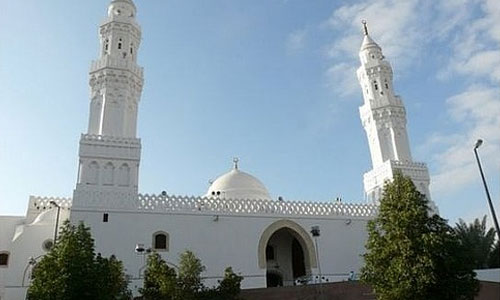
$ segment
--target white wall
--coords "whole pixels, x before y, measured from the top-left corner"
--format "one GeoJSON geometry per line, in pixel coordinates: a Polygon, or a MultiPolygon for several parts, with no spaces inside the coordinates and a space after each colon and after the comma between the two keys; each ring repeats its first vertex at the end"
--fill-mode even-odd
{"type": "MultiPolygon", "coordinates": [[[[43,248],[43,243],[47,240],[53,240],[54,235],[56,214],[57,209],[47,207],[39,210],[36,218],[31,218],[36,210],[30,208],[27,214],[28,218],[17,218],[15,224],[10,223],[10,230],[4,230],[4,222],[9,222],[9,217],[0,217],[0,227],[2,230],[1,245],[1,249],[6,241],[10,252],[9,264],[8,268],[3,270],[5,272],[0,281],[0,287],[4,285],[4,295],[3,299],[13,300],[24,299],[26,288],[29,282],[29,274],[31,269],[28,263],[30,256],[39,260],[46,252],[43,248]]],[[[65,209],[61,209],[60,218],[60,224],[69,217],[69,211],[65,209]]]]}
{"type": "MultiPolygon", "coordinates": [[[[245,277],[242,283],[243,288],[265,287],[266,283],[265,275],[267,271],[258,267],[258,250],[259,240],[264,230],[273,223],[284,218],[276,216],[240,215],[220,215],[216,222],[213,215],[200,213],[189,214],[183,213],[168,213],[146,212],[136,213],[124,211],[106,211],[109,215],[109,223],[102,222],[104,212],[73,210],[71,217],[72,222],[83,220],[90,227],[97,246],[96,250],[106,256],[114,254],[123,261],[128,273],[136,279],[139,275],[139,270],[143,265],[143,258],[134,252],[135,245],[140,243],[148,247],[152,245],[152,233],[159,231],[169,232],[170,238],[170,248],[168,252],[159,252],[167,261],[177,264],[179,254],[188,249],[193,251],[203,261],[207,269],[202,276],[212,278],[207,283],[214,283],[223,276],[224,270],[227,266],[231,266],[235,272],[245,277]]],[[[358,271],[362,264],[360,255],[364,253],[364,245],[366,238],[366,219],[353,219],[348,226],[345,218],[334,219],[330,218],[303,218],[285,218],[300,224],[308,233],[313,225],[319,225],[321,229],[321,236],[318,241],[321,267],[323,274],[332,280],[346,279],[350,271],[358,271]]],[[[140,279],[130,287],[140,286],[140,279]]]]}

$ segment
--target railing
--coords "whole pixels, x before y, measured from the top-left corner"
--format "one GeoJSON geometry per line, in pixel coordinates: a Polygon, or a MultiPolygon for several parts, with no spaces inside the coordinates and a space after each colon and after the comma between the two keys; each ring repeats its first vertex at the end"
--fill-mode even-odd
{"type": "Polygon", "coordinates": [[[93,72],[106,67],[124,69],[129,70],[140,77],[143,77],[143,68],[139,66],[134,62],[128,59],[114,58],[108,57],[110,56],[106,56],[98,60],[92,61],[90,69],[92,73],[93,72]]]}
{"type": "Polygon", "coordinates": [[[411,167],[422,168],[426,168],[426,164],[421,162],[412,162],[400,161],[392,160],[391,163],[395,166],[411,167]]]}
{"type": "Polygon", "coordinates": [[[128,144],[140,146],[140,139],[136,138],[116,137],[112,136],[108,136],[89,134],[83,134],[81,135],[81,139],[82,141],[101,142],[111,142],[115,143],[128,144]]]}
{"type": "Polygon", "coordinates": [[[187,212],[204,212],[228,214],[289,215],[323,217],[335,217],[339,216],[352,217],[371,217],[376,215],[377,211],[377,206],[368,204],[360,204],[320,202],[307,202],[260,200],[256,199],[252,200],[193,197],[191,197],[138,194],[138,209],[142,211],[156,211],[187,212]]]}

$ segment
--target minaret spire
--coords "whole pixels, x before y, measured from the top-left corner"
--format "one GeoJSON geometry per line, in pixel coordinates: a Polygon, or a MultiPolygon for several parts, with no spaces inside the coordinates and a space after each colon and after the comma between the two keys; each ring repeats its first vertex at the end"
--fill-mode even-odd
{"type": "Polygon", "coordinates": [[[130,0],[111,0],[108,6],[106,18],[99,28],[99,54],[96,60],[91,63],[89,84],[91,93],[90,98],[89,124],[87,133],[82,135],[80,142],[79,161],[79,172],[74,197],[74,207],[86,207],[90,205],[106,207],[123,205],[129,199],[133,199],[137,193],[141,146],[140,139],[137,138],[137,129],[138,107],[141,97],[143,82],[143,68],[137,64],[137,56],[141,40],[141,29],[136,20],[136,5],[130,0]]]}
{"type": "Polygon", "coordinates": [[[361,120],[367,135],[372,162],[373,169],[364,175],[365,194],[369,200],[378,203],[382,192],[385,180],[391,180],[395,172],[399,171],[411,178],[419,191],[430,199],[429,185],[430,179],[427,168],[424,163],[413,162],[411,154],[406,126],[407,122],[405,107],[400,97],[396,95],[393,86],[393,73],[391,65],[385,58],[379,45],[372,40],[368,33],[366,21],[362,20],[364,35],[359,55],[361,64],[356,73],[363,92],[364,104],[359,108],[361,120]]]}
{"type": "Polygon", "coordinates": [[[368,36],[368,31],[367,22],[366,20],[362,20],[364,35],[367,36],[368,36]]]}

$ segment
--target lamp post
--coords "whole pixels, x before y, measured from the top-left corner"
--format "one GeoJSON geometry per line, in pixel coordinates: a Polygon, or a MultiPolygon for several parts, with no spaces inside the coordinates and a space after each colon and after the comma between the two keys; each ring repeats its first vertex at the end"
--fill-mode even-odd
{"type": "Polygon", "coordinates": [[[317,240],[320,235],[320,230],[319,226],[314,226],[312,227],[311,228],[311,233],[314,238],[315,242],[316,254],[316,258],[318,266],[319,278],[320,289],[319,287],[320,294],[320,299],[324,299],[322,297],[322,275],[319,257],[318,241],[317,240]]]}
{"type": "Polygon", "coordinates": [[[31,280],[31,274],[32,270],[37,263],[40,258],[44,256],[44,254],[43,254],[34,258],[29,256],[27,264],[24,270],[23,275],[21,287],[24,288],[26,287],[25,298],[26,300],[28,296],[28,285],[26,285],[26,274],[29,268],[30,269],[31,269],[29,274],[28,276],[28,280],[31,280]]]}
{"type": "Polygon", "coordinates": [[[57,208],[56,220],[55,224],[54,235],[54,245],[55,245],[57,238],[58,228],[59,218],[61,206],[56,203],[55,201],[50,201],[50,204],[56,206],[57,208]]]}
{"type": "Polygon", "coordinates": [[[485,177],[483,171],[480,161],[477,149],[483,144],[483,140],[482,139],[478,139],[474,147],[474,151],[476,159],[480,173],[482,179],[486,194],[491,213],[492,217],[499,240],[500,240],[500,231],[498,223],[495,212],[490,195],[485,177]]]}
{"type": "Polygon", "coordinates": [[[138,276],[139,280],[141,277],[141,273],[146,266],[146,256],[152,252],[152,249],[150,248],[146,248],[145,249],[144,244],[136,244],[135,251],[138,255],[142,255],[143,257],[143,266],[139,268],[138,276]]]}

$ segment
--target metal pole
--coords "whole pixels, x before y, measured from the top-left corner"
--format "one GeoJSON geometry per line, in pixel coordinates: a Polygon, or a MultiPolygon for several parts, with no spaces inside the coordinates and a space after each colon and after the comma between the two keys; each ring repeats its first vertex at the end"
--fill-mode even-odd
{"type": "Polygon", "coordinates": [[[322,274],[319,257],[318,239],[319,238],[315,237],[316,254],[316,258],[318,266],[319,278],[319,289],[320,295],[319,299],[323,299],[323,295],[322,278],[322,274]]]}
{"type": "Polygon", "coordinates": [[[60,206],[56,204],[57,208],[57,211],[56,220],[54,234],[54,245],[55,245],[57,238],[58,231],[58,227],[60,211],[60,206]]]}
{"type": "Polygon", "coordinates": [[[500,241],[500,231],[497,219],[493,205],[491,199],[486,180],[483,171],[482,167],[477,150],[478,147],[482,144],[482,140],[478,140],[478,142],[474,148],[474,151],[477,162],[481,176],[485,190],[492,217],[494,223],[498,238],[500,241]]]}

